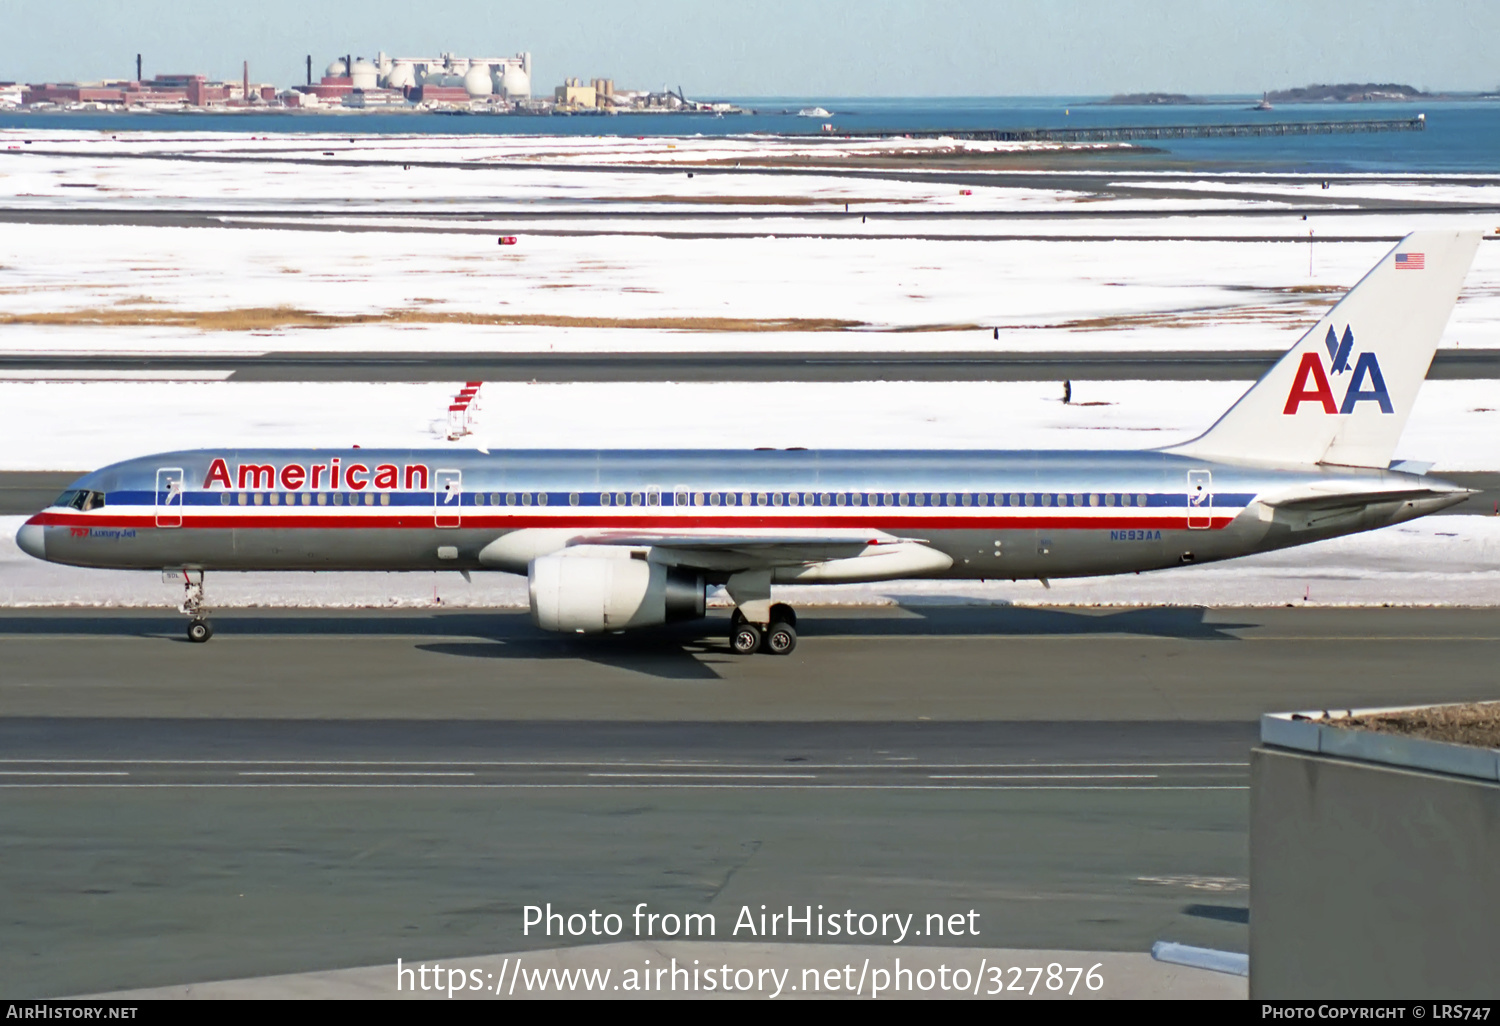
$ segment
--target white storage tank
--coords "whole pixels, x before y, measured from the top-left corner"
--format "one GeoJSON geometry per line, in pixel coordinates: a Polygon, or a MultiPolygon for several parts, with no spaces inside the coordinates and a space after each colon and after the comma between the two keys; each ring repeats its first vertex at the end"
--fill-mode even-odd
{"type": "Polygon", "coordinates": [[[489,66],[484,64],[476,63],[470,66],[463,79],[463,85],[470,97],[475,98],[490,96],[493,92],[493,87],[489,66]]]}
{"type": "Polygon", "coordinates": [[[374,89],[378,87],[378,70],[375,64],[361,57],[356,59],[353,64],[350,75],[353,87],[357,89],[374,89]]]}
{"type": "Polygon", "coordinates": [[[530,77],[525,70],[513,64],[506,64],[501,79],[501,89],[505,98],[509,100],[529,98],[531,92],[530,77]]]}
{"type": "Polygon", "coordinates": [[[395,90],[400,90],[405,88],[414,87],[417,83],[415,72],[412,64],[405,61],[395,62],[386,79],[386,87],[395,90]]]}

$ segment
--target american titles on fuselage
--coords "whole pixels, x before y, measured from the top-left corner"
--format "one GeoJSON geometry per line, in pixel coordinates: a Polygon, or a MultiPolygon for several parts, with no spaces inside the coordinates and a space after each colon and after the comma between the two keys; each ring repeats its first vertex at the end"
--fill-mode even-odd
{"type": "Polygon", "coordinates": [[[209,491],[216,484],[226,489],[245,489],[298,491],[303,488],[360,491],[368,487],[383,490],[426,490],[429,486],[429,467],[421,463],[408,463],[399,468],[395,464],[383,463],[372,467],[355,461],[341,465],[341,457],[333,457],[325,464],[286,462],[278,470],[273,464],[239,463],[233,476],[225,459],[216,457],[211,463],[201,487],[209,491]]]}

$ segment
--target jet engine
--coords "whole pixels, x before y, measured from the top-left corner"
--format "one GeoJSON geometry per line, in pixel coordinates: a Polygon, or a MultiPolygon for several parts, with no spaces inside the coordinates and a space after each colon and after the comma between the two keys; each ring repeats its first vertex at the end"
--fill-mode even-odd
{"type": "Polygon", "coordinates": [[[532,621],[545,630],[576,633],[599,633],[704,617],[705,613],[705,584],[702,575],[650,562],[637,553],[583,554],[576,549],[531,560],[528,575],[532,621]]]}

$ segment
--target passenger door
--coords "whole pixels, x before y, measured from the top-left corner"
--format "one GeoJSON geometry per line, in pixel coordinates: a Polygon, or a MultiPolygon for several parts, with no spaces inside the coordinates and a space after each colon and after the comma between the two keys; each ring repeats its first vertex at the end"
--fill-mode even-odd
{"type": "Polygon", "coordinates": [[[159,528],[177,528],[182,526],[182,513],[184,472],[182,468],[159,468],[156,475],[155,506],[155,525],[159,528]]]}
{"type": "Polygon", "coordinates": [[[1212,525],[1212,482],[1211,471],[1206,470],[1191,470],[1187,472],[1187,528],[1192,529],[1209,529],[1212,525]]]}
{"type": "Polygon", "coordinates": [[[433,486],[434,508],[434,527],[439,528],[457,528],[461,526],[462,506],[462,480],[461,469],[435,469],[434,473],[433,486]]]}

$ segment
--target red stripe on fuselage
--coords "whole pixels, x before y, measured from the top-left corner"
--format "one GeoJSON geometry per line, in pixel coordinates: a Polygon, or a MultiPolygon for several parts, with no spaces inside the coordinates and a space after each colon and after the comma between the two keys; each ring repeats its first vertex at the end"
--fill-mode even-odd
{"type": "MultiPolygon", "coordinates": [[[[1073,530],[1188,530],[1186,516],[1105,517],[1023,516],[915,516],[911,517],[823,516],[710,517],[665,515],[615,516],[581,516],[574,514],[501,516],[464,513],[461,529],[563,528],[583,531],[604,529],[677,531],[746,528],[793,530],[822,529],[882,530],[894,533],[915,530],[1005,530],[1028,529],[1073,530]]],[[[206,529],[338,529],[436,529],[433,513],[371,511],[367,514],[226,514],[206,516],[183,515],[181,526],[163,530],[206,529]]],[[[154,515],[96,517],[92,514],[43,512],[28,521],[43,526],[91,528],[156,528],[154,515]]],[[[1212,529],[1226,528],[1234,516],[1213,516],[1212,529]]]]}

